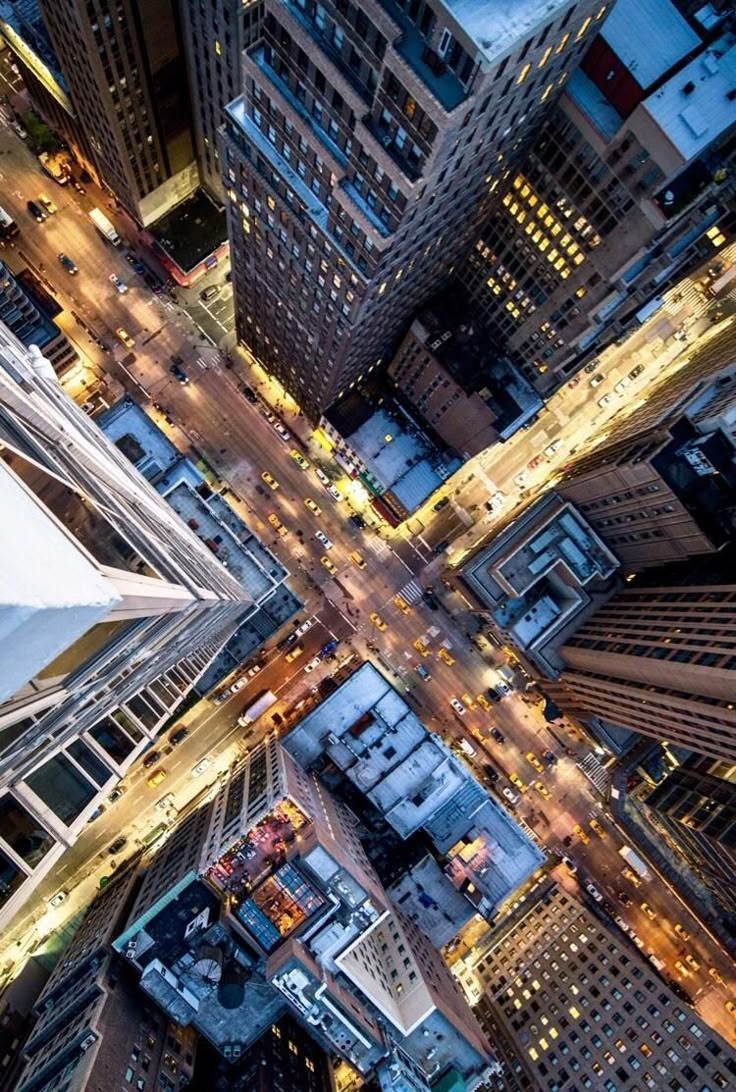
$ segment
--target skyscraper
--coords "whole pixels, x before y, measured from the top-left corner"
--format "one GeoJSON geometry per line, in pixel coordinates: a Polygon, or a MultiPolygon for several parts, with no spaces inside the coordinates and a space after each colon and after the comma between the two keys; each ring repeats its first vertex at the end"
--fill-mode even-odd
{"type": "Polygon", "coordinates": [[[734,464],[736,408],[736,368],[734,364],[733,339],[730,330],[713,339],[682,368],[650,394],[645,404],[619,425],[604,442],[572,464],[556,490],[574,504],[628,571],[635,571],[691,557],[716,553],[736,535],[736,468],[734,464]]]}
{"type": "Polygon", "coordinates": [[[514,1081],[503,1088],[568,1092],[583,1088],[603,1092],[619,1092],[623,1089],[730,1088],[736,1076],[736,1053],[663,980],[629,937],[600,912],[596,913],[549,879],[454,968],[487,1032],[492,1035],[514,1081]]]}
{"type": "Polygon", "coordinates": [[[714,899],[736,922],[736,763],[693,755],[675,769],[668,773],[658,785],[646,792],[636,792],[636,806],[648,821],[649,826],[672,850],[686,861],[689,867],[711,890],[714,899]]]}
{"type": "Polygon", "coordinates": [[[489,195],[551,105],[608,8],[595,0],[513,0],[504,7],[453,0],[436,5],[370,0],[359,6],[343,0],[323,5],[310,0],[266,0],[263,39],[244,55],[243,95],[229,105],[222,141],[222,167],[228,205],[238,337],[313,417],[360,376],[385,362],[409,315],[436,289],[476,237],[489,195]]]}
{"type": "Polygon", "coordinates": [[[94,161],[88,165],[139,225],[148,225],[197,188],[198,173],[194,154],[186,71],[180,37],[179,14],[175,0],[133,0],[128,6],[108,0],[40,0],[41,9],[69,90],[72,106],[89,140],[94,161]]]}
{"type": "Polygon", "coordinates": [[[727,30],[715,38],[707,21],[686,20],[672,0],[617,0],[577,70],[568,79],[559,102],[520,163],[503,173],[491,212],[460,275],[492,333],[520,360],[524,375],[542,395],[554,390],[587,359],[632,326],[643,307],[656,310],[663,291],[700,263],[707,261],[733,232],[732,136],[736,119],[736,100],[727,96],[736,75],[736,38],[727,30]],[[696,115],[700,120],[694,129],[688,122],[696,115]]]}
{"type": "Polygon", "coordinates": [[[96,807],[208,668],[253,604],[250,595],[119,450],[59,387],[51,367],[36,348],[26,349],[0,326],[0,490],[2,511],[0,613],[0,867],[0,921],[7,921],[34,886],[75,839],[96,807]]]}
{"type": "Polygon", "coordinates": [[[241,58],[243,51],[256,41],[260,32],[263,10],[262,0],[225,0],[206,7],[197,0],[181,0],[182,35],[187,57],[195,148],[201,181],[215,198],[222,197],[222,178],[216,132],[223,123],[225,106],[240,94],[242,71],[241,58]]]}
{"type": "MultiPolygon", "coordinates": [[[[617,592],[572,634],[567,636],[558,653],[564,665],[558,682],[550,690],[564,708],[584,717],[594,717],[687,747],[699,754],[733,761],[736,757],[736,583],[726,575],[720,582],[716,566],[712,583],[700,582],[689,566],[678,574],[650,570],[647,581],[634,582],[617,592]]],[[[733,551],[721,562],[733,574],[733,551]]]]}
{"type": "Polygon", "coordinates": [[[306,772],[272,735],[255,747],[221,782],[214,800],[184,818],[158,853],[147,872],[125,928],[113,945],[140,972],[140,988],[179,1025],[193,1028],[226,1058],[239,1058],[288,1008],[325,1050],[339,1054],[364,1076],[391,1064],[399,1048],[424,1077],[456,1069],[471,1088],[478,1088],[495,1065],[491,1050],[441,957],[412,921],[391,902],[360,841],[355,817],[313,773],[306,772]]]}

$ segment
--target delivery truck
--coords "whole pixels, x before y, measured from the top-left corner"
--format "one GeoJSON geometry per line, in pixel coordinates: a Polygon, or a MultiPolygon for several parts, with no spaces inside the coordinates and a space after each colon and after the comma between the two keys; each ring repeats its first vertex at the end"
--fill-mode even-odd
{"type": "Polygon", "coordinates": [[[256,699],[245,709],[238,719],[238,724],[242,727],[246,727],[250,725],[266,712],[269,708],[277,702],[277,697],[271,690],[267,690],[260,693],[256,699]]]}
{"type": "Polygon", "coordinates": [[[619,853],[633,870],[643,879],[651,879],[651,874],[648,867],[641,857],[636,854],[629,846],[622,846],[619,853]]]}
{"type": "Polygon", "coordinates": [[[94,208],[89,213],[89,217],[101,235],[116,247],[120,246],[122,241],[119,235],[113,225],[100,209],[94,208]]]}

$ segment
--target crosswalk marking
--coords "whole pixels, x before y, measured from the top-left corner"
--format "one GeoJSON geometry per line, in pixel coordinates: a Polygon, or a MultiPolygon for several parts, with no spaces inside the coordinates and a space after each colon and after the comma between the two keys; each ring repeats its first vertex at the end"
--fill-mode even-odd
{"type": "Polygon", "coordinates": [[[387,543],[380,538],[376,537],[369,540],[366,544],[368,549],[372,551],[378,558],[382,558],[386,556],[390,549],[387,543]]]}
{"type": "Polygon", "coordinates": [[[600,763],[595,755],[591,754],[587,754],[580,760],[578,760],[576,764],[581,771],[601,794],[606,794],[610,781],[610,775],[608,770],[600,763]]]}
{"type": "Polygon", "coordinates": [[[409,605],[416,602],[423,597],[423,589],[415,580],[411,580],[401,588],[399,594],[409,605]]]}

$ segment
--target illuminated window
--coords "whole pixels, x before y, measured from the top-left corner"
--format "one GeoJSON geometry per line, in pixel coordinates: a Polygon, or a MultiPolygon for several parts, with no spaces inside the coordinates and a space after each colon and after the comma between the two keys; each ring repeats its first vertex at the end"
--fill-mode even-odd
{"type": "Polygon", "coordinates": [[[562,38],[556,50],[556,54],[560,54],[564,49],[568,42],[570,37],[570,33],[565,33],[562,38]]]}
{"type": "Polygon", "coordinates": [[[541,96],[540,97],[540,101],[543,102],[548,98],[552,91],[554,85],[550,82],[545,88],[541,96]]]}
{"type": "Polygon", "coordinates": [[[218,56],[221,55],[221,46],[219,40],[216,40],[214,44],[215,51],[218,56]]]}
{"type": "Polygon", "coordinates": [[[538,63],[538,67],[541,69],[545,66],[552,52],[552,46],[548,46],[538,63]]]}
{"type": "Polygon", "coordinates": [[[596,21],[602,19],[607,9],[607,5],[603,5],[599,11],[596,16],[596,21]]]}
{"type": "Polygon", "coordinates": [[[576,35],[575,41],[578,41],[582,38],[586,31],[592,20],[591,17],[587,17],[581,25],[576,35]]]}
{"type": "Polygon", "coordinates": [[[531,68],[531,63],[529,62],[522,68],[516,81],[517,85],[522,84],[525,80],[531,68]]]}
{"type": "Polygon", "coordinates": [[[385,292],[386,286],[386,282],[384,281],[380,286],[378,291],[378,295],[381,296],[385,292]]]}

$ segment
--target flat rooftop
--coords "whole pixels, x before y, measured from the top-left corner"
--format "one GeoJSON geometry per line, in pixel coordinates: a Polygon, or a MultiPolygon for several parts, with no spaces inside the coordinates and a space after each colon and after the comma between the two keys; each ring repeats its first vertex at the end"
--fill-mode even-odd
{"type": "Polygon", "coordinates": [[[179,451],[158,426],[131,397],[127,395],[96,417],[96,423],[106,435],[126,456],[148,481],[153,481],[182,458],[179,451]]]}
{"type": "Polygon", "coordinates": [[[645,90],[701,44],[701,40],[670,0],[617,0],[601,27],[600,35],[622,62],[641,88],[645,90]]]}
{"type": "Polygon", "coordinates": [[[503,3],[486,0],[444,0],[444,6],[490,62],[494,62],[517,44],[521,44],[535,28],[573,5],[570,0],[507,0],[503,3]]]}
{"type": "Polygon", "coordinates": [[[211,511],[207,502],[186,482],[179,482],[164,494],[166,500],[182,519],[192,527],[196,525],[195,532],[205,543],[212,544],[212,551],[219,560],[225,564],[232,575],[255,601],[259,601],[273,589],[274,581],[247,549],[211,511]]]}
{"type": "Polygon", "coordinates": [[[729,34],[719,39],[645,100],[639,108],[659,126],[682,160],[691,161],[736,124],[736,98],[731,93],[736,87],[736,37],[729,34]]]}
{"type": "Polygon", "coordinates": [[[552,568],[560,563],[564,564],[579,583],[584,585],[597,576],[605,577],[618,566],[614,556],[571,505],[565,505],[546,523],[539,527],[519,544],[497,567],[497,572],[507,586],[510,594],[520,596],[552,568]]]}
{"type": "Polygon", "coordinates": [[[228,240],[225,212],[217,207],[203,190],[199,190],[147,229],[161,248],[185,272],[190,271],[228,240]]]}

